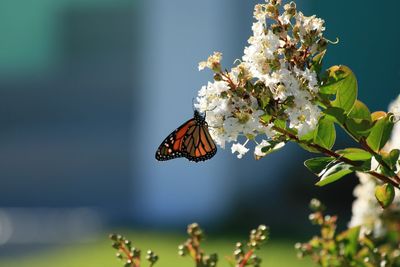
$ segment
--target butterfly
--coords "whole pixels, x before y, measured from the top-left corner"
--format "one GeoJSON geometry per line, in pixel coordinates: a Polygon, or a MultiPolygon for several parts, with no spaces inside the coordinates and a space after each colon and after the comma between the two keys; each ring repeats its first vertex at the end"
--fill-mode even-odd
{"type": "Polygon", "coordinates": [[[205,120],[205,116],[202,116],[196,109],[194,112],[194,117],[183,124],[169,135],[165,139],[158,148],[155,155],[156,159],[160,161],[163,161],[181,157],[185,157],[190,161],[198,162],[207,160],[211,158],[216,154],[217,150],[216,144],[212,139],[208,130],[208,125],[205,120]]]}

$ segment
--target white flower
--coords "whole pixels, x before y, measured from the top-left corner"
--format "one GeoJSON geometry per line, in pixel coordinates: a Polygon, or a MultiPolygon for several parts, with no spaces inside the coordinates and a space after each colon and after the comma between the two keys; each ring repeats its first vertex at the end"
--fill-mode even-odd
{"type": "Polygon", "coordinates": [[[253,22],[252,29],[254,36],[262,36],[264,32],[264,23],[260,21],[258,21],[254,23],[253,22]]]}
{"type": "Polygon", "coordinates": [[[263,157],[269,153],[267,152],[264,153],[262,150],[264,147],[271,147],[268,149],[273,150],[277,150],[283,147],[286,144],[283,142],[281,142],[272,146],[271,143],[265,140],[261,140],[263,141],[255,147],[254,155],[257,157],[263,157]]]}
{"type": "Polygon", "coordinates": [[[303,12],[298,12],[295,17],[296,21],[296,24],[299,28],[300,34],[302,38],[307,34],[308,34],[312,31],[314,31],[318,34],[322,33],[325,29],[324,24],[324,20],[321,19],[316,17],[315,15],[311,16],[304,16],[303,12]]]}
{"type": "Polygon", "coordinates": [[[232,145],[231,150],[233,154],[237,152],[238,153],[237,157],[240,159],[242,158],[244,154],[246,154],[249,150],[249,149],[245,147],[245,146],[247,142],[246,140],[246,143],[243,145],[242,145],[238,143],[232,145]]]}
{"type": "Polygon", "coordinates": [[[267,35],[265,37],[264,44],[265,48],[264,53],[266,58],[268,59],[272,59],[274,58],[274,54],[280,46],[281,44],[280,40],[278,36],[272,33],[272,31],[269,31],[267,35]]]}
{"type": "Polygon", "coordinates": [[[375,179],[369,175],[364,173],[356,173],[360,180],[360,184],[355,187],[353,193],[356,198],[353,203],[352,210],[352,217],[349,223],[349,227],[361,226],[361,233],[364,234],[368,232],[373,230],[376,236],[380,236],[385,233],[383,228],[382,230],[382,221],[380,217],[382,213],[382,209],[377,202],[374,195],[376,184],[375,179]]]}
{"type": "Polygon", "coordinates": [[[227,82],[223,81],[216,81],[213,83],[209,83],[211,93],[220,94],[225,91],[229,90],[229,86],[227,82]]]}
{"type": "Polygon", "coordinates": [[[208,61],[203,61],[199,63],[198,68],[199,72],[200,71],[206,68],[206,67],[212,69],[217,64],[219,64],[222,59],[222,53],[218,52],[214,52],[213,55],[209,56],[207,60],[208,61]]]}
{"type": "Polygon", "coordinates": [[[255,147],[255,149],[254,153],[256,156],[263,157],[267,154],[263,152],[262,153],[262,148],[269,146],[270,146],[270,143],[267,141],[266,140],[262,140],[262,142],[255,147]]]}

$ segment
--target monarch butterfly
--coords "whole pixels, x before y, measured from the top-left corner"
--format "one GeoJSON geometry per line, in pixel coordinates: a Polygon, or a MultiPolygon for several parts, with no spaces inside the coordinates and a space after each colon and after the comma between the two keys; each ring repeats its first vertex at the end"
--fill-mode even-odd
{"type": "Polygon", "coordinates": [[[162,161],[168,160],[180,157],[184,157],[191,161],[199,162],[207,160],[211,158],[216,154],[217,148],[208,131],[208,125],[205,120],[205,116],[202,116],[196,109],[194,112],[194,117],[186,122],[166,137],[157,150],[155,156],[157,160],[162,161]]]}

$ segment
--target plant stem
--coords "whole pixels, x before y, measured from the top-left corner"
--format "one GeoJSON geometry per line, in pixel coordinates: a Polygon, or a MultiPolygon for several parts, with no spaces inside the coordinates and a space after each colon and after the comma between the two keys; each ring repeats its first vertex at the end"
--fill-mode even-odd
{"type": "MultiPolygon", "coordinates": [[[[273,126],[272,129],[283,134],[292,140],[298,143],[303,144],[310,147],[315,149],[324,154],[328,156],[333,157],[337,160],[341,162],[343,162],[356,167],[358,166],[357,162],[349,159],[329,149],[327,149],[317,144],[311,143],[304,141],[300,140],[297,136],[291,133],[286,130],[276,126],[273,126]]],[[[391,184],[395,187],[399,189],[400,189],[400,183],[397,182],[393,180],[386,176],[374,171],[367,171],[367,173],[386,183],[390,183],[391,184]]]]}
{"type": "Polygon", "coordinates": [[[243,267],[246,266],[247,263],[250,258],[254,252],[254,250],[252,249],[248,251],[245,255],[242,261],[240,262],[239,267],[243,267]]]}
{"type": "Polygon", "coordinates": [[[140,265],[140,263],[135,261],[135,259],[131,254],[127,248],[126,248],[124,244],[121,243],[120,250],[125,254],[127,258],[131,261],[132,267],[139,267],[140,265]]]}
{"type": "MultiPolygon", "coordinates": [[[[380,157],[379,156],[368,144],[364,138],[362,138],[361,140],[360,138],[360,143],[363,148],[367,151],[374,156],[374,157],[378,162],[381,165],[385,168],[395,173],[385,161],[380,157]]],[[[396,181],[396,182],[400,184],[400,178],[396,173],[393,177],[396,181]]]]}

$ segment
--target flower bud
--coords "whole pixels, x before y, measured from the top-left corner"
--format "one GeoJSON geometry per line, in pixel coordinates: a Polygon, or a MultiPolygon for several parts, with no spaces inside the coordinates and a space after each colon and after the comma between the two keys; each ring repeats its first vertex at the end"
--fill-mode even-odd
{"type": "Polygon", "coordinates": [[[292,16],[294,16],[296,13],[296,4],[294,2],[290,2],[290,3],[284,5],[284,9],[286,13],[292,16]]]}
{"type": "Polygon", "coordinates": [[[110,234],[109,236],[109,240],[110,239],[114,241],[117,241],[117,234],[110,234]]]}
{"type": "Polygon", "coordinates": [[[214,80],[217,81],[221,81],[222,80],[222,76],[218,73],[214,74],[214,80]]]}
{"type": "Polygon", "coordinates": [[[325,207],[318,199],[314,198],[310,201],[309,207],[311,210],[315,212],[320,211],[324,211],[325,209],[325,207]]]}

